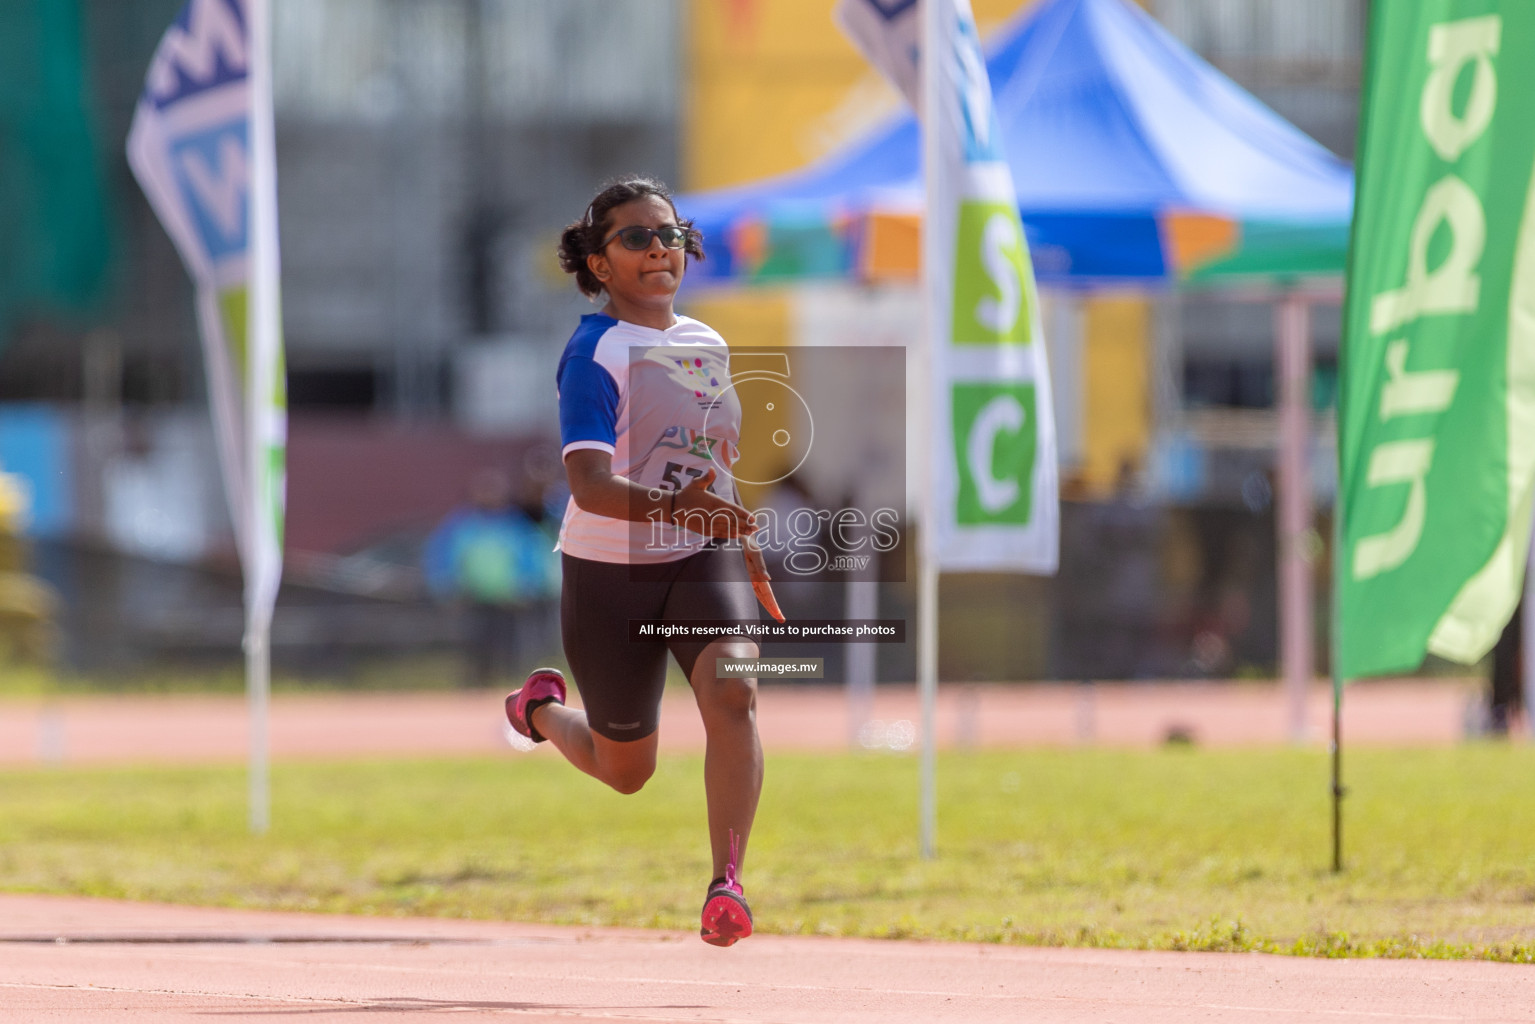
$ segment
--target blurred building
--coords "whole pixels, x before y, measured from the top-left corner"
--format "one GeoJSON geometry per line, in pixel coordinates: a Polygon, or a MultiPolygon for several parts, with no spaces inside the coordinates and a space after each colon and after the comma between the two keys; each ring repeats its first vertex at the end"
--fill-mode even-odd
{"type": "MultiPolygon", "coordinates": [[[[1275,358],[1277,295],[1261,291],[1235,294],[1217,291],[1168,293],[1153,304],[1152,432],[1145,456],[1148,488],[1168,511],[1170,527],[1162,554],[1167,571],[1163,598],[1190,609],[1179,630],[1189,664],[1216,672],[1269,670],[1277,651],[1276,541],[1273,508],[1279,434],[1275,358]]],[[[1343,158],[1354,159],[1368,9],[1367,0],[1149,0],[1148,8],[1176,36],[1282,116],[1343,158]]],[[[1312,564],[1314,664],[1323,672],[1328,661],[1329,573],[1325,549],[1336,482],[1337,357],[1342,325],[1341,280],[1330,298],[1311,306],[1311,486],[1317,505],[1312,564]]]]}
{"type": "MultiPolygon", "coordinates": [[[[1277,430],[1274,377],[1275,294],[1260,292],[1123,291],[1044,295],[1063,476],[1062,567],[1056,579],[945,576],[942,664],[946,678],[1214,675],[1273,672],[1277,654],[1274,497],[1277,430]]],[[[734,185],[796,168],[834,151],[900,109],[901,101],[830,23],[819,0],[776,0],[772,3],[694,3],[689,41],[695,97],[685,109],[684,178],[693,189],[734,185]]],[[[1174,35],[1298,127],[1346,159],[1353,154],[1366,11],[1364,0],[1137,0],[1174,35]]],[[[868,342],[909,345],[921,320],[920,297],[900,285],[823,285],[696,295],[690,309],[739,344],[828,343],[856,336],[868,342]]],[[[1341,312],[1337,302],[1314,308],[1314,488],[1325,503],[1333,489],[1332,413],[1341,312]]],[[[982,35],[1028,8],[1027,0],[974,1],[982,35]]],[[[881,598],[896,608],[910,596],[886,589],[881,598]]],[[[1318,594],[1327,589],[1318,563],[1318,594]]]]}
{"type": "MultiPolygon", "coordinates": [[[[596,183],[619,172],[640,171],[675,180],[679,139],[678,6],[670,0],[569,0],[556,4],[491,0],[275,0],[274,39],[285,328],[294,408],[350,408],[413,417],[450,413],[459,353],[489,344],[563,334],[579,301],[551,260],[558,229],[579,214],[596,183]],[[643,61],[603,59],[619,52],[648,55],[643,61]]],[[[112,211],[112,294],[84,317],[23,319],[0,343],[0,398],[75,401],[96,390],[142,404],[198,400],[202,372],[186,274],[128,172],[122,149],[152,51],[184,0],[16,0],[39,11],[78,6],[77,31],[54,45],[60,70],[81,80],[77,113],[94,124],[91,153],[101,167],[93,190],[112,211]]],[[[39,33],[51,27],[40,15],[17,26],[39,33]]]]}
{"type": "Polygon", "coordinates": [[[290,355],[290,391],[296,408],[347,403],[410,418],[458,415],[468,426],[545,430],[552,403],[550,356],[584,305],[552,259],[558,231],[581,213],[597,184],[616,173],[647,173],[675,181],[679,140],[678,9],[670,0],[566,0],[557,4],[499,0],[307,0],[276,4],[275,73],[283,240],[285,321],[290,355]],[[483,397],[470,385],[489,371],[507,388],[539,378],[542,388],[483,397]]]}
{"type": "MultiPolygon", "coordinates": [[[[672,0],[274,0],[275,91],[285,336],[291,413],[288,582],[359,597],[400,590],[401,570],[413,569],[412,543],[460,499],[469,477],[488,463],[514,472],[528,504],[539,505],[554,470],[554,358],[586,304],[554,263],[556,238],[605,178],[631,172],[677,179],[679,143],[681,8],[672,0]]],[[[0,85],[0,181],[20,186],[0,189],[0,224],[29,224],[36,210],[101,210],[95,229],[56,217],[25,238],[7,230],[0,266],[28,266],[69,239],[99,264],[89,287],[42,281],[23,292],[0,285],[0,449],[39,477],[38,537],[175,565],[233,565],[233,541],[216,471],[190,281],[127,167],[123,147],[151,54],[185,0],[14,0],[0,15],[0,85]],[[58,133],[22,134],[37,122],[79,126],[79,137],[48,147],[58,133]]],[[[213,615],[207,606],[238,601],[238,588],[193,586],[203,608],[178,616],[175,587],[156,582],[136,607],[119,608],[130,632],[194,646],[238,643],[239,615],[213,615]]],[[[285,629],[305,617],[290,610],[280,615],[274,639],[281,660],[285,629]]],[[[115,587],[71,586],[83,605],[115,587]]],[[[115,599],[103,596],[92,621],[112,620],[115,599]]],[[[386,638],[434,635],[393,626],[375,631],[386,638]]],[[[67,550],[41,560],[66,577],[67,550]]],[[[325,635],[312,621],[291,631],[325,635]]]]}
{"type": "MultiPolygon", "coordinates": [[[[609,175],[653,173],[688,191],[734,184],[790,170],[831,152],[900,107],[898,97],[839,34],[820,0],[273,0],[284,313],[291,405],[289,583],[276,625],[280,664],[284,628],[323,638],[343,606],[359,649],[378,636],[429,643],[435,627],[371,626],[355,602],[408,591],[409,548],[459,499],[470,476],[487,461],[513,469],[531,493],[555,478],[552,364],[577,315],[590,309],[553,262],[556,235],[609,175]]],[[[82,540],[154,562],[112,578],[144,582],[136,608],[124,610],[128,583],[93,586],[56,551],[38,560],[74,598],[76,635],[123,612],[133,633],[223,646],[238,637],[239,617],[205,610],[238,602],[238,588],[167,583],[167,566],[233,562],[231,537],[216,478],[189,279],[127,169],[123,144],[151,53],[184,0],[8,0],[1,16],[0,76],[0,176],[49,185],[48,208],[99,210],[98,225],[80,224],[84,276],[19,291],[0,280],[0,460],[35,469],[33,531],[45,541],[82,540]],[[46,102],[46,117],[76,126],[81,139],[8,172],[18,128],[46,102]],[[59,166],[93,169],[60,193],[59,166]],[[41,89],[61,75],[79,88],[41,89]]],[[[1124,293],[1047,298],[1067,496],[1061,574],[1056,580],[945,578],[945,673],[951,679],[1270,672],[1274,660],[1272,296],[1124,293]],[[1150,574],[1155,614],[1111,669],[1090,665],[1099,595],[1114,587],[1134,589],[1150,574]],[[1102,559],[1104,530],[1113,531],[1134,573],[1102,559]]],[[[1366,0],[1139,0],[1173,33],[1296,125],[1344,157],[1352,157],[1366,0]]],[[[900,345],[919,318],[912,289],[844,287],[694,297],[687,308],[740,345],[836,341],[856,322],[870,340],[900,345]]],[[[1331,493],[1330,413],[1340,314],[1330,306],[1316,316],[1317,489],[1331,493]]],[[[983,35],[1027,6],[1027,0],[972,0],[983,35]]],[[[13,224],[43,193],[0,189],[0,223],[13,224]]],[[[909,652],[882,650],[881,678],[910,677],[909,652]]],[[[911,595],[888,587],[880,614],[902,615],[911,595]]]]}
{"type": "MultiPolygon", "coordinates": [[[[1207,488],[1229,497],[1242,497],[1242,486],[1271,466],[1275,438],[1273,351],[1274,309],[1271,295],[1171,294],[1160,303],[1157,408],[1159,455],[1168,460],[1167,485],[1176,492],[1205,479],[1207,488]]],[[[1341,157],[1353,159],[1366,20],[1366,0],[1152,0],[1151,11],[1179,38],[1281,115],[1341,157]]],[[[1341,325],[1341,286],[1336,301],[1318,306],[1314,316],[1314,405],[1324,443],[1315,454],[1316,484],[1325,497],[1334,489],[1331,409],[1335,400],[1337,349],[1341,325]]]]}

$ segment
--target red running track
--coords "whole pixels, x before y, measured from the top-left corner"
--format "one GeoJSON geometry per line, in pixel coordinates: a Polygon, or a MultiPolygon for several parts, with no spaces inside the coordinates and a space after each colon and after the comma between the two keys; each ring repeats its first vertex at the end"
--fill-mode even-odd
{"type": "MultiPolygon", "coordinates": [[[[760,936],[723,951],[681,933],[578,929],[496,923],[304,915],[0,894],[0,1021],[204,1023],[220,1019],[334,1024],[449,1014],[538,1022],[693,1021],[796,1024],[1168,1022],[1535,1022],[1535,968],[1482,962],[1330,960],[1235,954],[1162,953],[760,936]]],[[[1212,747],[1288,743],[1284,696],[1271,684],[944,687],[937,730],[941,746],[1153,745],[1175,728],[1212,747]]],[[[245,709],[239,698],[172,697],[0,702],[0,762],[9,764],[232,760],[245,757],[245,709]]],[[[498,693],[276,697],[272,709],[272,750],[278,758],[488,753],[503,750],[498,693]]],[[[1344,728],[1352,743],[1433,745],[1459,742],[1475,682],[1358,683],[1346,694],[1344,728]]],[[[835,689],[767,687],[759,719],[769,749],[839,749],[851,742],[847,699],[835,689]]],[[[684,695],[669,699],[663,716],[663,747],[696,750],[703,740],[696,716],[684,695]]],[[[921,716],[911,687],[882,687],[871,714],[882,723],[916,722],[921,716]]],[[[1327,731],[1331,695],[1322,686],[1307,703],[1310,741],[1320,745],[1327,731]]]]}
{"type": "MultiPolygon", "coordinates": [[[[939,689],[937,732],[940,747],[1154,746],[1176,729],[1203,746],[1281,745],[1290,742],[1285,696],[1273,682],[1235,683],[1155,683],[996,685],[947,684],[939,689]]],[[[244,759],[247,751],[247,713],[239,696],[137,696],[0,700],[0,765],[150,761],[211,762],[244,759]]],[[[501,692],[480,691],[408,694],[280,694],[272,699],[270,741],[274,758],[309,757],[471,755],[504,751],[501,692]]],[[[1463,740],[1468,709],[1480,690],[1474,679],[1360,682],[1348,688],[1343,705],[1344,744],[1447,745],[1463,740]]],[[[763,686],[758,718],[765,748],[778,751],[843,749],[855,741],[848,700],[838,687],[763,686]]],[[[663,706],[662,750],[702,750],[703,731],[687,693],[669,694],[663,706]]],[[[880,686],[872,710],[873,720],[886,726],[920,723],[921,711],[914,686],[880,686]]],[[[1307,742],[1323,747],[1331,729],[1331,691],[1321,684],[1307,694],[1307,742]]],[[[911,739],[912,729],[884,728],[884,736],[911,739]]]]}
{"type": "Polygon", "coordinates": [[[1254,1024],[1535,1021],[1535,967],[1469,961],[1330,960],[1244,954],[1163,953],[764,936],[721,950],[686,934],[431,920],[359,918],[179,907],[51,897],[0,896],[0,1022],[68,1021],[77,1024],[204,1024],[216,1020],[301,1021],[312,1024],[431,1019],[436,1014],[533,1022],[776,1022],[780,1024],[1018,1024],[1186,1024],[1191,1021],[1254,1024]]]}

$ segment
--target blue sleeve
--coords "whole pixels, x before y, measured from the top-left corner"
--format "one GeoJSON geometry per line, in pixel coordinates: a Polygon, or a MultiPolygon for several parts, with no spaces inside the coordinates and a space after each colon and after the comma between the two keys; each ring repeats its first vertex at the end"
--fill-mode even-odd
{"type": "Polygon", "coordinates": [[[589,357],[571,356],[564,361],[557,380],[562,448],[576,441],[595,441],[611,446],[615,446],[619,395],[616,381],[608,371],[589,357]]]}

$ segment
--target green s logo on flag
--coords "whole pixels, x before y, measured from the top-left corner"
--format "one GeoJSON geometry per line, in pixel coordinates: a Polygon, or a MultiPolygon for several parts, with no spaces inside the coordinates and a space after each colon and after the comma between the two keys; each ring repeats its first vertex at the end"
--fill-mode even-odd
{"type": "Polygon", "coordinates": [[[1027,382],[996,382],[988,383],[955,383],[950,394],[958,480],[956,522],[962,525],[1025,524],[1031,520],[1033,509],[1032,483],[1037,439],[1035,385],[1027,382]]]}
{"type": "Polygon", "coordinates": [[[956,243],[951,335],[954,345],[978,345],[1029,344],[1032,339],[1033,308],[1036,300],[1033,290],[1033,277],[1017,211],[1005,202],[966,200],[960,204],[956,243]]]}

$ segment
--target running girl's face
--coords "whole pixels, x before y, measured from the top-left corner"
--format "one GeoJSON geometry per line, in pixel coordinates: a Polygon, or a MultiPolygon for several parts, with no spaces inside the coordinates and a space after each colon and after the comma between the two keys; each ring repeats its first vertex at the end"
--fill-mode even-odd
{"type": "Polygon", "coordinates": [[[618,234],[628,227],[660,228],[677,226],[677,216],[670,203],[658,196],[645,196],[612,208],[605,236],[608,240],[602,251],[587,257],[588,265],[616,305],[656,306],[661,303],[669,304],[681,282],[685,266],[685,250],[667,248],[659,237],[652,233],[645,248],[638,250],[628,249],[618,234]]]}

